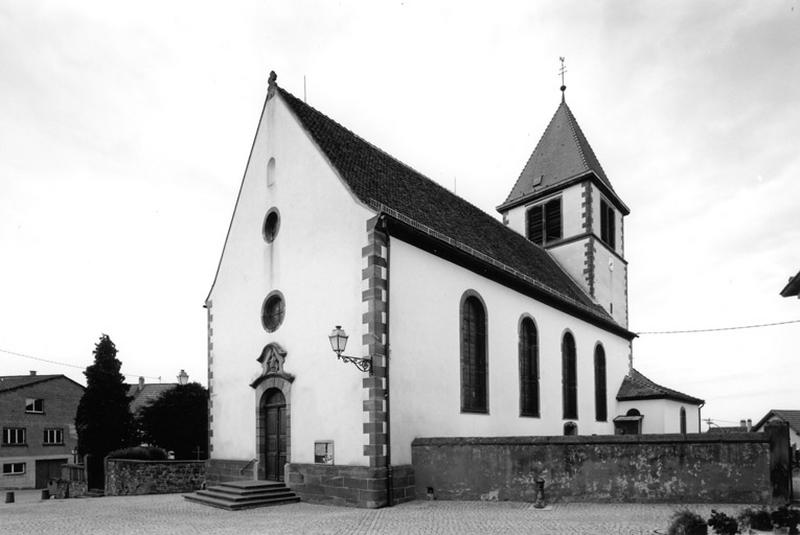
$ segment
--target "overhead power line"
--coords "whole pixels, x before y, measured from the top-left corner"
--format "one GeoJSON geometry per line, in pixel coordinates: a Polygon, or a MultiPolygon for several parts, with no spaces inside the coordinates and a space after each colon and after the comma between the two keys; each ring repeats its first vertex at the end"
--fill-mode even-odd
{"type": "Polygon", "coordinates": [[[637,335],[664,334],[672,334],[695,333],[711,332],[737,330],[758,328],[774,326],[797,323],[800,323],[800,319],[796,320],[790,320],[786,321],[751,325],[726,327],[701,329],[681,330],[657,331],[646,331],[636,332],[637,335]]]}
{"type": "MultiPolygon", "coordinates": [[[[84,370],[86,366],[82,366],[69,363],[52,360],[25,354],[4,349],[0,348],[0,352],[20,357],[61,366],[69,367],[84,370]]],[[[141,376],[149,379],[153,379],[161,381],[161,377],[141,376]]],[[[123,374],[127,376],[138,376],[135,374],[123,374]]]]}

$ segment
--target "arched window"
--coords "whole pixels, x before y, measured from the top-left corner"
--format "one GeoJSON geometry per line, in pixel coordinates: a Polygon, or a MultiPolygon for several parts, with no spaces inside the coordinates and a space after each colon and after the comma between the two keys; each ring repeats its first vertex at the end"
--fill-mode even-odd
{"type": "Polygon", "coordinates": [[[563,406],[563,419],[578,419],[577,398],[577,380],[576,351],[574,338],[572,334],[568,332],[564,334],[562,342],[562,384],[563,406]]]}
{"type": "Polygon", "coordinates": [[[476,295],[467,294],[462,301],[461,310],[461,408],[462,412],[477,412],[484,413],[488,412],[487,393],[487,362],[486,339],[486,314],[483,304],[476,295]]]}
{"type": "Polygon", "coordinates": [[[680,432],[681,434],[685,434],[687,433],[686,412],[684,407],[680,407],[680,432]]]}
{"type": "Polygon", "coordinates": [[[519,336],[519,362],[520,384],[520,416],[540,417],[539,400],[539,381],[538,336],[535,324],[531,318],[526,317],[521,321],[519,336]]]}
{"type": "Polygon", "coordinates": [[[564,424],[563,429],[563,434],[566,436],[572,436],[578,434],[578,430],[576,422],[569,421],[564,424]]]}
{"type": "Polygon", "coordinates": [[[598,344],[595,349],[594,360],[595,396],[596,421],[607,421],[607,404],[606,381],[606,364],[605,353],[602,345],[598,344]]]}

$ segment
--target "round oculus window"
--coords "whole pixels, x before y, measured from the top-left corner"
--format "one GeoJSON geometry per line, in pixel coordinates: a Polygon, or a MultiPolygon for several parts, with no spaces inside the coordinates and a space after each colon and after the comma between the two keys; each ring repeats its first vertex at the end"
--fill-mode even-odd
{"type": "Polygon", "coordinates": [[[280,217],[277,209],[275,208],[270,209],[265,217],[263,228],[263,232],[264,238],[267,243],[272,243],[277,235],[280,225],[280,217]]]}
{"type": "Polygon", "coordinates": [[[281,293],[276,291],[271,293],[265,300],[262,309],[262,323],[265,329],[269,332],[273,332],[279,328],[283,321],[285,316],[285,302],[281,293]]]}

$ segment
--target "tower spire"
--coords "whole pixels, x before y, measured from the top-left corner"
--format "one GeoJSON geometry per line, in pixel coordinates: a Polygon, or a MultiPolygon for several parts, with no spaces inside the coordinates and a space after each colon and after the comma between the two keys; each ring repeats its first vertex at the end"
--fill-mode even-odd
{"type": "Polygon", "coordinates": [[[565,64],[565,57],[559,57],[560,63],[561,61],[561,66],[559,70],[559,73],[561,77],[561,85],[560,89],[562,93],[562,101],[566,100],[565,99],[565,92],[566,88],[565,81],[565,76],[564,76],[567,71],[565,64]]]}

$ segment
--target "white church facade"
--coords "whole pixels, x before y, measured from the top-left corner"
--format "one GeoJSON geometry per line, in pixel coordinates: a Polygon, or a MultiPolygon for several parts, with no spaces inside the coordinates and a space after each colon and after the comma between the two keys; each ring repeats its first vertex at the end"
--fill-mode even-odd
{"type": "Polygon", "coordinates": [[[614,190],[564,99],[507,198],[499,207],[502,223],[398,161],[279,87],[273,74],[212,288],[207,299],[210,438],[209,480],[254,478],[285,481],[305,499],[377,507],[415,497],[411,442],[417,437],[494,437],[535,435],[698,432],[701,400],[655,384],[630,366],[634,334],[628,330],[627,265],[624,255],[624,218],[630,211],[614,190]],[[347,348],[337,358],[328,335],[348,333],[347,348]]]}

